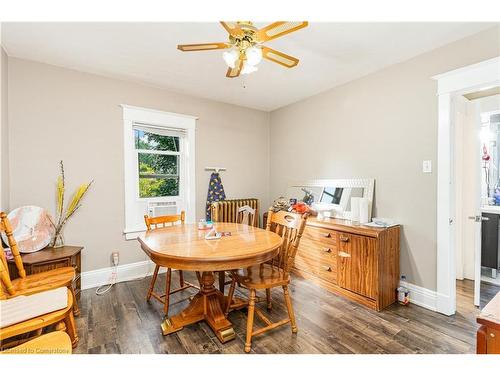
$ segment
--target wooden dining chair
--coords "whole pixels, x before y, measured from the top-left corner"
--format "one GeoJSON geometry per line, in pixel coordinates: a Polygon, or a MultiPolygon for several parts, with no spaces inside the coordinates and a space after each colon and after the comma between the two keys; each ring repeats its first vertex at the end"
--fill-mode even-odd
{"type": "MultiPolygon", "coordinates": [[[[155,265],[155,269],[152,278],[150,286],[146,297],[146,301],[150,302],[151,296],[164,305],[164,311],[166,316],[168,316],[169,302],[170,295],[179,292],[188,288],[194,288],[199,289],[199,287],[184,280],[183,270],[178,270],[179,276],[180,287],[171,291],[171,279],[172,269],[167,267],[165,294],[159,295],[154,292],[154,288],[160,268],[160,265],[155,265]]],[[[185,222],[185,211],[181,211],[180,215],[171,215],[154,217],[144,216],[146,226],[148,231],[174,225],[179,222],[182,226],[185,222]]],[[[197,271],[196,275],[198,279],[200,283],[200,275],[197,271]]]]}
{"type": "MultiPolygon", "coordinates": [[[[71,340],[72,346],[75,348],[79,340],[73,313],[73,307],[74,299],[73,294],[67,287],[67,303],[66,307],[58,310],[45,312],[38,316],[0,328],[0,347],[3,349],[15,345],[23,343],[26,339],[15,340],[9,343],[5,344],[5,340],[18,336],[30,333],[37,335],[42,334],[42,329],[55,324],[56,331],[63,331],[67,332],[71,340]]],[[[16,299],[10,299],[11,293],[15,288],[6,269],[4,260],[0,258],[0,301],[6,301],[16,303],[14,311],[24,311],[30,308],[30,304],[40,305],[40,300],[32,302],[35,296],[42,297],[40,293],[49,294],[49,289],[43,292],[32,294],[26,297],[18,295],[16,299]],[[19,304],[19,298],[26,298],[19,304]]],[[[2,308],[2,314],[0,314],[0,319],[6,319],[4,308],[2,308]]]]}
{"type": "Polygon", "coordinates": [[[226,313],[230,308],[237,282],[250,291],[248,306],[247,329],[245,347],[245,352],[250,352],[252,337],[256,336],[290,322],[293,334],[298,331],[288,287],[290,283],[290,272],[306,223],[307,215],[301,215],[284,211],[274,212],[269,210],[266,230],[275,232],[284,239],[276,257],[268,262],[232,272],[232,281],[227,300],[226,313]],[[270,290],[275,287],[282,287],[284,295],[285,304],[288,312],[288,318],[272,323],[255,305],[257,299],[256,290],[266,290],[266,301],[270,308],[270,290]],[[263,328],[253,331],[253,323],[255,314],[267,325],[263,328]]]}
{"type": "MultiPolygon", "coordinates": [[[[258,226],[258,211],[248,205],[241,206],[237,210],[237,223],[248,225],[256,227],[258,226]]],[[[219,289],[224,295],[225,286],[231,284],[231,273],[227,271],[221,271],[218,273],[219,283],[219,289]],[[226,277],[230,278],[226,281],[226,277]]]]}
{"type": "MultiPolygon", "coordinates": [[[[11,223],[4,212],[0,212],[0,232],[4,232],[7,238],[8,244],[12,253],[19,277],[11,281],[13,289],[8,291],[8,299],[20,295],[27,295],[64,286],[68,287],[73,296],[73,313],[77,317],[80,313],[76,298],[73,282],[75,277],[75,271],[74,267],[68,266],[29,275],[26,274],[18,246],[13,234],[11,223]]],[[[0,245],[0,257],[4,263],[6,270],[8,270],[8,265],[5,254],[2,247],[0,245]]]]}
{"type": "Polygon", "coordinates": [[[237,222],[243,224],[250,225],[256,227],[258,226],[258,214],[257,209],[252,208],[248,205],[244,205],[244,206],[238,208],[237,212],[238,212],[237,222]]]}

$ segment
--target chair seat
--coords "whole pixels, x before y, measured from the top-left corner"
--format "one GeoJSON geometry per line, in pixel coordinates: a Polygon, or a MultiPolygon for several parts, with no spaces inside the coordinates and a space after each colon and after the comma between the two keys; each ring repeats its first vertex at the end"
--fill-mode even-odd
{"type": "Polygon", "coordinates": [[[67,287],[64,286],[59,288],[45,291],[39,293],[28,295],[20,295],[16,297],[2,300],[0,300],[0,328],[2,328],[46,314],[55,311],[60,310],[67,307],[68,301],[67,295],[68,291],[67,287]]]}
{"type": "Polygon", "coordinates": [[[283,270],[275,266],[273,267],[269,264],[265,263],[238,270],[236,273],[236,281],[249,288],[261,289],[265,289],[283,285],[287,285],[290,281],[290,277],[283,272],[283,270]]]}
{"type": "Polygon", "coordinates": [[[18,323],[0,329],[0,340],[2,340],[25,333],[34,331],[40,328],[42,328],[58,322],[62,320],[68,313],[68,312],[73,306],[73,298],[71,293],[68,289],[67,294],[67,307],[60,310],[55,311],[18,323]]]}
{"type": "Polygon", "coordinates": [[[0,354],[72,354],[72,346],[70,337],[64,332],[56,331],[43,335],[10,349],[0,352],[0,354]]]}
{"type": "Polygon", "coordinates": [[[70,286],[75,277],[75,269],[72,267],[63,267],[36,274],[29,275],[24,278],[18,278],[12,281],[12,284],[15,291],[14,295],[7,295],[7,298],[11,298],[18,295],[28,295],[52,289],[55,289],[64,286],[70,286]]]}

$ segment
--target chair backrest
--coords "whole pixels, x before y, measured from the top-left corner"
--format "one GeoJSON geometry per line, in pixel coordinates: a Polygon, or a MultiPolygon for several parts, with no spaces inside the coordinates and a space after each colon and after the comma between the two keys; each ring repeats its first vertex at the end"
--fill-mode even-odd
{"type": "Polygon", "coordinates": [[[244,206],[238,208],[238,213],[237,222],[241,224],[244,224],[253,226],[257,226],[256,222],[258,218],[257,214],[257,210],[253,208],[248,205],[244,205],[244,206]]]}
{"type": "Polygon", "coordinates": [[[150,230],[162,227],[166,227],[168,225],[174,225],[175,223],[180,221],[183,225],[185,222],[185,211],[181,211],[180,215],[171,215],[152,217],[147,216],[149,215],[144,215],[145,225],[146,223],[147,230],[150,230]]]}
{"type": "MultiPolygon", "coordinates": [[[[15,263],[18,273],[21,278],[26,278],[26,272],[22,260],[17,243],[13,235],[12,227],[6,213],[2,212],[0,214],[0,232],[4,232],[7,238],[10,249],[14,258],[15,263]]],[[[6,269],[8,270],[7,264],[5,261],[6,269]]]]}
{"type": "Polygon", "coordinates": [[[274,212],[269,210],[267,219],[266,230],[275,232],[283,238],[283,242],[280,248],[277,256],[270,261],[271,265],[276,266],[288,274],[293,265],[295,256],[304,230],[308,214],[302,215],[285,211],[274,212]]]}

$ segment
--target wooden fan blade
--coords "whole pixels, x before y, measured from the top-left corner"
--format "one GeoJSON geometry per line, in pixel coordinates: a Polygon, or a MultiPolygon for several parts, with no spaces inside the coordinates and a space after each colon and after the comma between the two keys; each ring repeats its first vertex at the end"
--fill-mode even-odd
{"type": "Polygon", "coordinates": [[[230,45],[226,43],[206,43],[204,44],[191,44],[179,45],[176,47],[180,50],[185,52],[190,51],[199,51],[208,50],[225,49],[230,47],[230,45]]]}
{"type": "Polygon", "coordinates": [[[226,74],[226,77],[231,78],[235,78],[239,76],[240,74],[243,63],[244,62],[240,59],[238,59],[236,63],[234,68],[231,68],[229,67],[226,74]]]}
{"type": "Polygon", "coordinates": [[[229,34],[235,37],[240,37],[244,35],[243,31],[237,23],[238,22],[226,21],[220,21],[221,24],[226,30],[229,34]]]}
{"type": "Polygon", "coordinates": [[[264,42],[278,38],[282,36],[293,32],[305,27],[309,25],[307,21],[296,21],[298,22],[290,21],[278,21],[267,26],[257,31],[257,38],[260,42],[264,42]]]}
{"type": "Polygon", "coordinates": [[[268,47],[262,47],[262,50],[263,58],[274,62],[286,67],[291,68],[297,65],[299,61],[297,58],[291,56],[286,54],[279,51],[277,51],[268,47]]]}

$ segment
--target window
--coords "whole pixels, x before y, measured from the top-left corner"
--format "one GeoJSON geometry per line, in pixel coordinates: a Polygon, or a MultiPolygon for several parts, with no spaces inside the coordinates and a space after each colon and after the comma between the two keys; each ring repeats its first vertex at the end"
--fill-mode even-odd
{"type": "Polygon", "coordinates": [[[194,131],[196,118],[189,116],[135,107],[123,106],[124,122],[124,141],[125,189],[125,234],[127,239],[136,238],[138,233],[145,229],[143,217],[152,206],[168,205],[170,210],[175,212],[186,211],[186,220],[194,223],[195,215],[194,174],[194,131]]]}
{"type": "Polygon", "coordinates": [[[138,194],[138,198],[179,197],[181,161],[181,138],[182,134],[174,135],[167,134],[163,131],[154,128],[141,126],[134,126],[135,147],[137,154],[138,194]]]}

